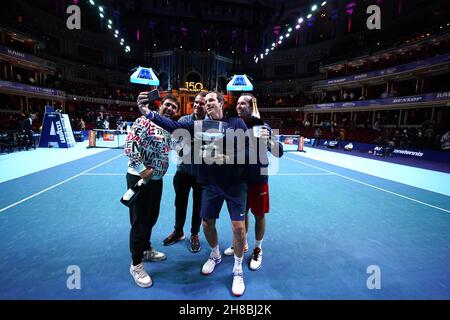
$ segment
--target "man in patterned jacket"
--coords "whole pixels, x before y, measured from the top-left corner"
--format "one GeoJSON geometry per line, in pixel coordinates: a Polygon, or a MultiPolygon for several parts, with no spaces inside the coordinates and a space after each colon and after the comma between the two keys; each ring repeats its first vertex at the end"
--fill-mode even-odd
{"type": "MultiPolygon", "coordinates": [[[[139,196],[130,208],[130,221],[131,225],[130,236],[130,249],[132,257],[132,263],[130,267],[130,272],[139,287],[149,287],[153,284],[151,278],[144,268],[144,261],[159,261],[167,259],[165,254],[157,251],[152,247],[150,241],[152,229],[158,219],[163,186],[163,177],[167,171],[169,164],[169,155],[172,145],[170,133],[153,123],[145,117],[140,117],[134,123],[126,139],[125,146],[125,153],[129,159],[126,179],[128,188],[134,186],[140,179],[144,179],[145,184],[140,192],[139,196]]],[[[168,94],[162,101],[158,112],[160,116],[171,118],[175,116],[179,108],[178,98],[168,94]]]]}

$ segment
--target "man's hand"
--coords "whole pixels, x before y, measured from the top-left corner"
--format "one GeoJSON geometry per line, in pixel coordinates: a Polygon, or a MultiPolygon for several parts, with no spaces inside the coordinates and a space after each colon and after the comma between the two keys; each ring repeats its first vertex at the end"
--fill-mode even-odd
{"type": "Polygon", "coordinates": [[[137,102],[138,107],[140,112],[145,116],[148,116],[150,113],[149,105],[148,92],[141,92],[138,97],[137,102]]]}
{"type": "Polygon", "coordinates": [[[150,180],[153,174],[154,170],[153,168],[148,168],[146,169],[139,174],[140,176],[144,181],[146,183],[150,180]]]}

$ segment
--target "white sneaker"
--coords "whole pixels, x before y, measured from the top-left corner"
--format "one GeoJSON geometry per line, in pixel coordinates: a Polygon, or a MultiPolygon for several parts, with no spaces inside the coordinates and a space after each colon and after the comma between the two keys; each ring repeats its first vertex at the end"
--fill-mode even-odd
{"type": "Polygon", "coordinates": [[[262,250],[259,248],[254,248],[250,262],[249,267],[250,269],[254,271],[259,269],[261,267],[262,263],[262,250]]]}
{"type": "Polygon", "coordinates": [[[220,255],[218,258],[214,257],[211,255],[207,261],[204,264],[202,268],[201,272],[203,275],[207,275],[211,274],[214,270],[217,264],[219,264],[222,260],[220,255]]]}
{"type": "Polygon", "coordinates": [[[130,269],[130,273],[133,277],[135,281],[138,286],[146,288],[152,286],[152,280],[149,275],[146,271],[143,263],[137,264],[139,265],[133,266],[131,263],[130,269]]]}
{"type": "Polygon", "coordinates": [[[244,293],[245,289],[244,278],[243,280],[243,275],[242,271],[240,272],[233,272],[233,279],[232,288],[232,292],[234,296],[240,296],[244,293]]]}
{"type": "MultiPolygon", "coordinates": [[[[234,248],[235,247],[231,246],[230,247],[225,250],[224,249],[224,254],[227,256],[234,256],[234,248]]],[[[248,244],[246,244],[244,248],[244,253],[248,252],[248,244]]]]}
{"type": "Polygon", "coordinates": [[[154,262],[166,260],[167,258],[165,254],[156,250],[152,248],[151,249],[144,252],[143,255],[143,260],[141,261],[150,261],[154,262]]]}

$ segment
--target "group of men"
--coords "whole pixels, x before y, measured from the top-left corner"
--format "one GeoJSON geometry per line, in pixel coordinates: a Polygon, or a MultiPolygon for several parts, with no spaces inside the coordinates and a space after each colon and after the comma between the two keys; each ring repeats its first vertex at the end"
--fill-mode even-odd
{"type": "MultiPolygon", "coordinates": [[[[218,218],[224,201],[226,201],[231,221],[233,233],[233,244],[224,251],[224,255],[234,255],[232,293],[236,296],[241,296],[245,290],[242,265],[244,254],[248,249],[247,237],[248,227],[248,212],[251,210],[255,217],[255,245],[249,265],[250,270],[259,270],[262,262],[262,244],[266,223],[265,214],[269,212],[268,163],[268,152],[279,158],[283,153],[283,146],[272,139],[270,126],[264,124],[252,144],[247,135],[252,127],[259,122],[252,115],[252,104],[254,97],[246,92],[239,97],[236,108],[238,117],[229,117],[224,109],[224,99],[221,93],[213,91],[207,93],[202,92],[195,97],[193,114],[181,117],[177,122],[173,120],[179,110],[179,103],[177,97],[170,95],[164,97],[157,112],[150,110],[150,102],[146,91],[140,94],[137,101],[139,109],[143,115],[133,125],[126,141],[125,152],[129,159],[127,179],[128,188],[132,186],[142,179],[146,182],[138,199],[130,208],[130,249],[132,257],[130,272],[138,286],[149,287],[153,284],[151,278],[144,267],[143,261],[159,261],[167,259],[165,254],[155,250],[150,241],[152,229],[158,219],[163,183],[162,179],[168,168],[170,150],[176,150],[183,160],[178,166],[173,182],[175,193],[175,222],[174,231],[162,242],[165,246],[173,244],[185,238],[183,228],[185,223],[190,189],[193,189],[193,208],[191,224],[190,250],[195,253],[201,250],[199,237],[200,225],[203,225],[204,235],[211,249],[209,257],[200,270],[203,275],[210,275],[222,260],[215,223],[218,218]],[[237,161],[241,151],[235,135],[232,140],[232,149],[223,147],[227,152],[228,160],[223,163],[195,163],[195,136],[196,125],[212,121],[224,123],[228,132],[239,133],[246,133],[244,162],[237,161]],[[180,138],[174,138],[177,129],[183,129],[192,134],[190,140],[184,139],[180,148],[180,138]],[[257,158],[255,162],[248,161],[252,152],[256,152],[257,158]]],[[[225,135],[224,144],[230,143],[225,135]]]]}

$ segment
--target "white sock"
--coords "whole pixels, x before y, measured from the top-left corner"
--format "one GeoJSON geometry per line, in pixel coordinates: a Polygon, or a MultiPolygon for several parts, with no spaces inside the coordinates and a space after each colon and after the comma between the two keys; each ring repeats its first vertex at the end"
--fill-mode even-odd
{"type": "Polygon", "coordinates": [[[240,258],[235,255],[234,256],[234,264],[233,273],[239,272],[241,273],[243,272],[242,267],[243,257],[240,258]]]}
{"type": "Polygon", "coordinates": [[[217,246],[213,248],[210,249],[212,250],[211,254],[213,257],[218,258],[221,256],[219,249],[219,245],[217,243],[217,246]]]}
{"type": "Polygon", "coordinates": [[[255,248],[260,248],[262,251],[262,241],[264,240],[256,240],[255,243],[255,248]]]}

